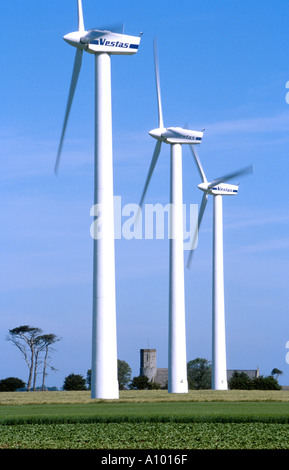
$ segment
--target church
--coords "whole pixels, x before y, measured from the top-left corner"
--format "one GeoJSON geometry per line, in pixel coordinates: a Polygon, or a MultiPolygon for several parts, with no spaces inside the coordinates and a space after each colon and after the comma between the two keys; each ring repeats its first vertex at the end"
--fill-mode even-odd
{"type": "MultiPolygon", "coordinates": [[[[157,368],[157,360],[156,349],[140,349],[140,375],[148,377],[149,381],[159,384],[162,389],[167,388],[168,382],[168,368],[157,368]]],[[[227,381],[231,378],[234,372],[245,373],[251,379],[259,376],[259,369],[245,370],[227,370],[227,381]]]]}

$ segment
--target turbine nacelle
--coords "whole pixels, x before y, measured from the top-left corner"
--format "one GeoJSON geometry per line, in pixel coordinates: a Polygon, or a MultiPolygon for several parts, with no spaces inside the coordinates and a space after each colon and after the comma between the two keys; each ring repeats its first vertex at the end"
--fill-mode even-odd
{"type": "Polygon", "coordinates": [[[212,184],[207,182],[205,182],[198,185],[198,188],[204,192],[213,195],[223,195],[221,196],[228,195],[236,195],[238,192],[239,187],[240,186],[231,184],[223,183],[216,184],[212,186],[212,184]]]}
{"type": "Polygon", "coordinates": [[[180,127],[171,127],[165,128],[161,127],[151,130],[149,133],[149,135],[162,142],[172,144],[176,143],[185,144],[200,144],[202,140],[203,136],[203,132],[185,129],[180,127]]]}
{"type": "Polygon", "coordinates": [[[84,31],[77,31],[66,34],[63,38],[68,44],[93,54],[103,52],[114,54],[126,54],[128,55],[135,54],[138,50],[141,38],[141,35],[137,37],[133,36],[95,29],[96,30],[84,31]]]}

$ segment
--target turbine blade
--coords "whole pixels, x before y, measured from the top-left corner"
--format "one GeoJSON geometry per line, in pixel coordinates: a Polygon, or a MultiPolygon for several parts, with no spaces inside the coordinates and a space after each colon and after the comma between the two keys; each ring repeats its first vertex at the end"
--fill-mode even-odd
{"type": "Polygon", "coordinates": [[[82,2],[82,0],[78,0],[78,31],[85,31],[83,15],[82,2]]]}
{"type": "Polygon", "coordinates": [[[218,178],[213,181],[208,185],[208,189],[210,189],[216,185],[224,182],[237,177],[240,176],[242,176],[246,174],[253,173],[253,166],[249,166],[237,171],[236,171],[223,176],[223,177],[218,178]]]}
{"type": "Polygon", "coordinates": [[[198,225],[196,228],[192,242],[191,248],[187,262],[187,268],[190,268],[191,263],[194,250],[194,246],[196,241],[197,233],[200,227],[203,217],[206,206],[207,205],[208,195],[209,194],[205,193],[204,194],[202,198],[201,204],[198,217],[198,225]]]}
{"type": "Polygon", "coordinates": [[[154,52],[155,70],[156,84],[157,92],[158,108],[159,124],[159,128],[163,128],[164,127],[163,120],[162,108],[161,99],[161,93],[160,86],[159,71],[158,60],[157,45],[157,41],[155,37],[154,42],[154,52]]]}
{"type": "Polygon", "coordinates": [[[139,207],[141,207],[143,203],[144,198],[149,184],[157,161],[160,153],[161,147],[161,141],[157,141],[152,159],[147,177],[142,195],[139,205],[139,207]]]}
{"type": "Polygon", "coordinates": [[[77,49],[75,57],[72,78],[68,98],[62,131],[56,162],[55,167],[55,174],[57,174],[60,161],[61,154],[64,138],[65,133],[68,120],[73,99],[78,79],[81,67],[83,51],[81,49],[77,49]]]}
{"type": "Polygon", "coordinates": [[[195,147],[195,145],[192,145],[190,146],[196,162],[197,166],[198,169],[201,177],[204,183],[208,182],[207,181],[205,174],[200,161],[197,151],[195,147]]]}

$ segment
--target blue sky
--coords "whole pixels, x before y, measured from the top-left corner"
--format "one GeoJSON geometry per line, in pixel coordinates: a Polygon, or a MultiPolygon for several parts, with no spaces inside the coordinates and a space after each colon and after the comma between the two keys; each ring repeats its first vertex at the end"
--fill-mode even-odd
{"type": "MultiPolygon", "coordinates": [[[[112,57],[113,144],[114,154],[114,193],[121,196],[123,205],[139,201],[155,144],[148,131],[158,126],[153,57],[153,38],[157,35],[164,119],[165,126],[182,126],[186,123],[197,130],[206,129],[199,152],[208,180],[253,163],[254,174],[241,179],[237,197],[224,198],[224,256],[227,348],[227,364],[230,369],[253,369],[258,366],[261,374],[268,375],[275,366],[284,372],[279,383],[289,386],[289,366],[286,362],[286,344],[289,339],[289,254],[289,199],[287,185],[289,166],[289,105],[286,101],[286,84],[289,79],[289,41],[288,28],[289,6],[287,1],[249,0],[192,1],[100,2],[93,0],[82,0],[86,29],[124,22],[127,34],[143,34],[139,51],[134,57],[112,57]]],[[[62,386],[65,376],[73,372],[84,375],[90,367],[92,302],[92,242],[90,232],[93,192],[94,59],[86,53],[71,113],[58,178],[53,172],[69,87],[75,50],[62,40],[63,35],[77,28],[76,0],[16,1],[2,4],[0,23],[2,38],[1,44],[0,183],[1,204],[0,219],[0,300],[0,377],[17,376],[27,381],[27,367],[15,347],[5,339],[9,329],[24,324],[37,326],[62,338],[52,355],[52,363],[58,370],[47,377],[47,385],[62,386]]],[[[116,269],[118,358],[128,362],[136,376],[139,372],[139,350],[146,347],[157,348],[158,367],[167,367],[168,291],[168,240],[121,240],[116,240],[116,269]]],[[[185,271],[187,351],[188,360],[201,356],[211,361],[211,299],[212,203],[209,199],[191,269],[185,271]]],[[[146,203],[169,203],[169,146],[164,145],[147,196],[146,203]]],[[[185,204],[200,204],[201,194],[197,187],[200,179],[189,149],[183,147],[183,188],[185,204]]]]}

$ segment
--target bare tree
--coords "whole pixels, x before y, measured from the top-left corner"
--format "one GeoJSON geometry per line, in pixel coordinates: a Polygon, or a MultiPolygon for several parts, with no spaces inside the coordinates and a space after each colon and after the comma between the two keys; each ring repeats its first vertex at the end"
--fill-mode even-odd
{"type": "Polygon", "coordinates": [[[24,325],[10,330],[7,339],[13,342],[14,345],[20,350],[23,355],[29,369],[29,375],[27,385],[27,391],[30,391],[32,384],[32,378],[33,380],[33,390],[35,390],[38,371],[40,365],[43,364],[42,385],[42,390],[45,390],[45,384],[46,370],[48,366],[53,370],[55,370],[48,362],[49,356],[48,354],[52,344],[60,340],[55,334],[42,334],[42,329],[24,325]],[[40,357],[42,352],[45,357],[40,357]]]}
{"type": "Polygon", "coordinates": [[[38,341],[37,338],[43,331],[39,328],[31,327],[27,325],[23,325],[9,330],[9,334],[6,340],[10,340],[20,351],[23,355],[29,370],[28,380],[27,385],[27,391],[30,391],[31,387],[34,368],[35,361],[36,349],[38,341]]]}
{"type": "Polygon", "coordinates": [[[37,347],[35,348],[35,352],[34,369],[33,386],[33,390],[37,389],[36,388],[37,368],[38,370],[39,364],[39,354],[41,351],[41,347],[39,344],[39,338],[41,337],[38,337],[37,340],[37,347]]]}
{"type": "Polygon", "coordinates": [[[41,335],[42,349],[44,352],[43,364],[42,385],[42,390],[46,389],[45,388],[45,378],[47,374],[46,371],[48,365],[52,370],[57,370],[53,367],[52,367],[48,361],[49,357],[48,352],[49,354],[49,350],[54,349],[50,346],[61,339],[56,336],[57,335],[51,334],[47,334],[42,336],[41,335]]]}

